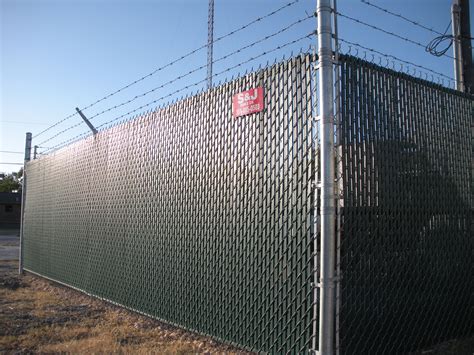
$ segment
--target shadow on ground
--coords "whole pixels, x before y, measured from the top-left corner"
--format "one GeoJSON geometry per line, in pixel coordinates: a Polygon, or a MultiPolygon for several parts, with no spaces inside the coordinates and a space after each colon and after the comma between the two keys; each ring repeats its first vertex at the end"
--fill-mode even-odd
{"type": "Polygon", "coordinates": [[[148,353],[178,354],[205,353],[245,353],[239,349],[219,343],[209,338],[198,335],[137,314],[91,297],[79,292],[30,274],[18,276],[19,230],[0,228],[0,353],[148,353]]]}
{"type": "MultiPolygon", "coordinates": [[[[118,353],[203,354],[245,354],[245,352],[233,347],[219,343],[213,340],[146,317],[88,296],[79,292],[30,274],[18,277],[18,260],[0,260],[0,353],[88,353],[118,353]]],[[[431,355],[452,354],[474,354],[474,338],[465,340],[451,341],[415,354],[431,355]]],[[[18,256],[18,237],[10,234],[0,235],[0,252],[7,247],[14,248],[18,256]]]]}

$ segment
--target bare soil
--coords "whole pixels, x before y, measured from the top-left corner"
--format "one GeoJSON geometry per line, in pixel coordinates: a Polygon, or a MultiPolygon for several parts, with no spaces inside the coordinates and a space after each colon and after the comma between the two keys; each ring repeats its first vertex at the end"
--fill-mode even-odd
{"type": "MultiPolygon", "coordinates": [[[[90,354],[115,353],[197,354],[247,354],[243,350],[214,341],[210,338],[198,335],[140,315],[28,273],[20,278],[17,271],[18,260],[4,260],[11,255],[18,256],[18,245],[17,234],[0,230],[0,354],[49,353],[85,353],[90,354]]],[[[467,339],[453,340],[411,355],[474,355],[474,337],[467,339]]]]}
{"type": "Polygon", "coordinates": [[[241,350],[215,341],[209,338],[192,333],[140,315],[83,294],[79,292],[59,285],[29,274],[19,277],[17,273],[17,261],[1,261],[0,266],[0,353],[89,353],[125,353],[194,354],[198,353],[213,354],[245,354],[241,350]]]}

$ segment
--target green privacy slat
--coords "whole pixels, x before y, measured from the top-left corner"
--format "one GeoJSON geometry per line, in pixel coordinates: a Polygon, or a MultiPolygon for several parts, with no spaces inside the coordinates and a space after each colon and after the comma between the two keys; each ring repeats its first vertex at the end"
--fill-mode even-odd
{"type": "MultiPolygon", "coordinates": [[[[25,268],[84,291],[169,322],[254,350],[273,353],[305,353],[310,351],[313,331],[313,261],[313,236],[318,237],[318,227],[310,224],[318,207],[318,193],[311,181],[319,181],[317,125],[310,118],[316,115],[315,62],[310,55],[301,55],[137,118],[29,163],[24,235],[25,268]],[[257,86],[265,87],[265,111],[236,119],[232,117],[232,95],[257,86]]],[[[341,56],[337,102],[341,120],[338,132],[341,144],[342,200],[340,211],[340,297],[338,301],[337,344],[342,354],[377,354],[406,353],[445,340],[472,334],[474,326],[473,241],[472,144],[471,129],[474,112],[472,97],[348,56],[341,56]]]]}
{"type": "Polygon", "coordinates": [[[344,55],[339,66],[341,81],[341,97],[338,103],[341,114],[341,127],[343,196],[341,242],[340,346],[341,354],[399,354],[425,348],[448,339],[459,338],[474,333],[474,267],[472,151],[472,126],[474,114],[473,98],[454,91],[344,55]]]}
{"type": "Polygon", "coordinates": [[[304,353],[310,350],[312,330],[312,239],[310,227],[312,163],[311,56],[302,55],[287,61],[277,64],[109,129],[28,164],[28,191],[25,213],[24,249],[25,268],[92,294],[175,324],[256,350],[277,353],[304,353]],[[234,119],[232,115],[232,95],[262,85],[265,93],[265,108],[263,112],[234,119]]]}

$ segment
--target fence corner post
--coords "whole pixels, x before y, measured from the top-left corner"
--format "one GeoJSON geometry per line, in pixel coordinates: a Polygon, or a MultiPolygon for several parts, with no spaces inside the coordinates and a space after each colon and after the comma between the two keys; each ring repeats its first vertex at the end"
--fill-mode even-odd
{"type": "Polygon", "coordinates": [[[23,181],[22,186],[21,205],[20,235],[19,252],[19,275],[23,274],[23,253],[24,231],[24,215],[26,198],[27,180],[27,176],[26,169],[27,163],[31,158],[31,151],[32,133],[28,132],[26,134],[25,147],[25,151],[23,171],[23,181]]]}
{"type": "Polygon", "coordinates": [[[331,0],[317,0],[317,7],[316,11],[318,22],[317,32],[318,42],[319,79],[320,127],[320,170],[321,174],[320,191],[320,247],[319,288],[319,338],[318,351],[320,355],[334,355],[335,313],[335,271],[336,237],[335,171],[334,135],[335,131],[334,103],[333,99],[334,81],[333,35],[332,22],[333,9],[331,0]]]}

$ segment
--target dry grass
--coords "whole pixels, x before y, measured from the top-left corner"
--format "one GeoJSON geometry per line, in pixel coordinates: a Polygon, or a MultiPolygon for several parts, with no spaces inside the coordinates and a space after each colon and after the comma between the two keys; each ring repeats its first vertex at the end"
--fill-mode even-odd
{"type": "MultiPolygon", "coordinates": [[[[92,354],[114,353],[161,354],[194,354],[198,353],[211,354],[241,354],[246,353],[235,348],[140,315],[90,297],[74,290],[54,284],[44,279],[27,274],[20,279],[16,274],[16,262],[0,262],[0,353],[57,353],[92,354]]],[[[413,355],[474,354],[474,338],[447,342],[429,349],[413,353],[413,355]]]]}
{"type": "Polygon", "coordinates": [[[90,354],[113,353],[163,354],[228,353],[245,353],[239,349],[216,342],[210,339],[148,318],[90,297],[79,292],[52,283],[32,275],[25,275],[20,279],[15,275],[16,262],[3,262],[0,266],[0,353],[77,353],[90,354]]]}

